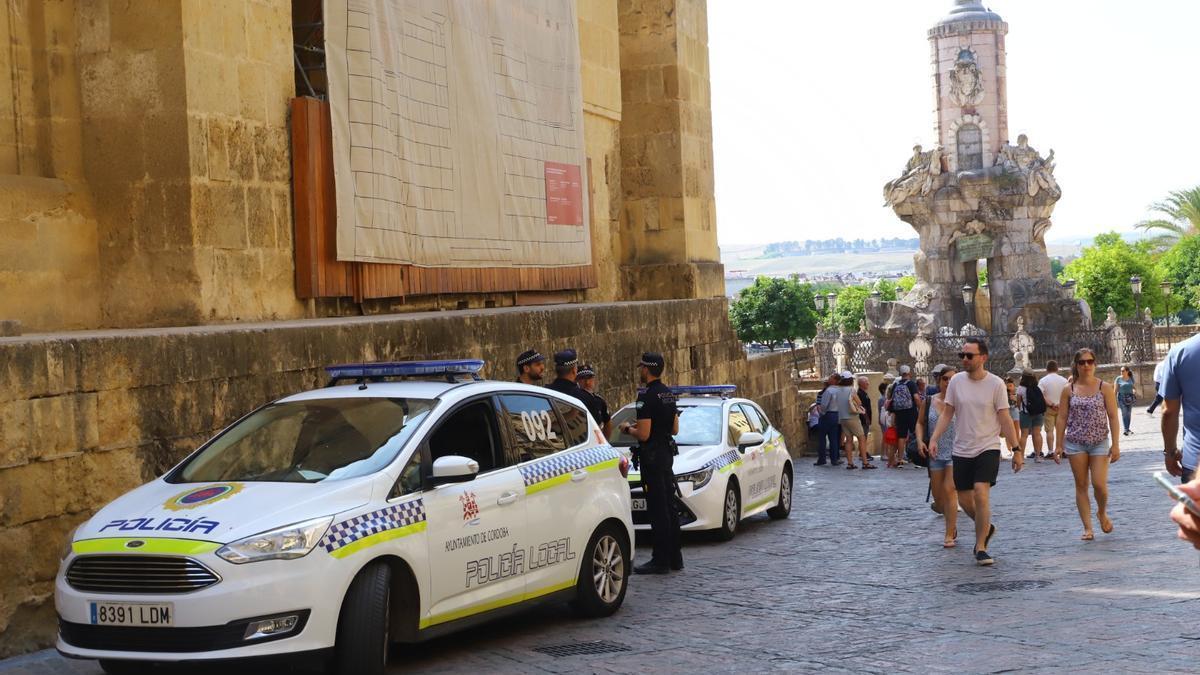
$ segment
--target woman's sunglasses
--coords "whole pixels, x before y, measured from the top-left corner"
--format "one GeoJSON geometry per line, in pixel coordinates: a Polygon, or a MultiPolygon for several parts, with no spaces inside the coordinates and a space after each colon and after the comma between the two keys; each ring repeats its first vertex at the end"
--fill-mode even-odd
{"type": "Polygon", "coordinates": [[[1080,359],[1076,361],[1076,365],[1095,365],[1095,359],[1093,358],[1091,359],[1080,359]]]}

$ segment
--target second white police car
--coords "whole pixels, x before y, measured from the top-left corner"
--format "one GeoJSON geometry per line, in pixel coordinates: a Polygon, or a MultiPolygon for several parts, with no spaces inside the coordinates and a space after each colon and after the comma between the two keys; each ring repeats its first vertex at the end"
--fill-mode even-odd
{"type": "Polygon", "coordinates": [[[543,388],[477,379],[482,361],[361,364],[330,368],[331,386],[279,399],[243,417],[161,477],[118,498],[76,529],[65,550],[56,583],[56,608],[61,621],[57,649],[69,657],[99,659],[106,672],[136,672],[149,662],[176,662],[321,652],[340,673],[371,674],[384,672],[390,642],[426,639],[539,601],[570,600],[584,615],[605,616],[619,609],[626,593],[633,535],[627,479],[628,460],[606,442],[595,422],[578,401],[543,388]]]}
{"type": "MultiPolygon", "coordinates": [[[[722,539],[732,539],[742,519],[765,511],[773,519],[787,518],[791,510],[794,474],[791,459],[782,435],[770,422],[760,407],[749,399],[732,397],[737,388],[732,385],[671,386],[678,399],[679,433],[674,436],[680,452],[673,462],[679,494],[680,525],[682,530],[712,530],[722,539]]],[[[650,529],[638,471],[632,471],[629,477],[632,496],[633,520],[637,529],[650,529]]],[[[635,420],[636,404],[629,404],[615,414],[610,439],[615,447],[629,448],[637,442],[618,430],[622,423],[635,420]]]]}

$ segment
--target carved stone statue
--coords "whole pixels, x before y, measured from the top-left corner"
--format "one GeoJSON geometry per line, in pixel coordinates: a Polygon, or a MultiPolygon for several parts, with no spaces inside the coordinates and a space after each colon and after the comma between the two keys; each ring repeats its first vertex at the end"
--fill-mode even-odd
{"type": "Polygon", "coordinates": [[[1062,194],[1053,173],[1055,168],[1053,148],[1046,158],[1042,158],[1038,152],[1028,144],[1028,137],[1022,133],[1018,138],[1018,145],[1014,147],[1006,142],[997,155],[994,165],[1003,167],[1007,172],[1019,174],[1026,179],[1028,196],[1035,196],[1043,189],[1058,196],[1062,194]]]}
{"type": "Polygon", "coordinates": [[[977,105],[983,101],[985,92],[981,74],[976,59],[974,52],[969,49],[964,49],[959,52],[954,68],[950,73],[951,87],[951,97],[959,106],[966,107],[977,105]]]}
{"type": "Polygon", "coordinates": [[[885,185],[884,190],[885,202],[889,205],[895,205],[904,201],[914,194],[927,195],[931,191],[936,178],[941,172],[942,149],[939,147],[927,152],[922,152],[922,146],[916,145],[913,149],[913,156],[909,159],[901,176],[885,185]]]}

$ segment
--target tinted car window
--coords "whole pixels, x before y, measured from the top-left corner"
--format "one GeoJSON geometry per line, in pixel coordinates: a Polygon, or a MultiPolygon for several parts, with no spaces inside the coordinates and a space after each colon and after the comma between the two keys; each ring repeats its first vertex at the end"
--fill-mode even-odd
{"type": "MultiPolygon", "coordinates": [[[[679,432],[674,437],[679,446],[694,446],[715,445],[721,443],[722,429],[722,408],[717,405],[679,405],[679,432]]],[[[638,444],[632,436],[620,432],[619,427],[625,422],[636,423],[634,407],[630,406],[618,411],[613,417],[609,442],[615,446],[630,446],[638,444]]]]}
{"type": "Polygon", "coordinates": [[[738,404],[750,425],[750,430],[760,433],[765,433],[766,426],[761,416],[753,406],[746,404],[738,404]]]}
{"type": "Polygon", "coordinates": [[[582,408],[555,399],[554,406],[561,416],[564,423],[564,436],[567,447],[573,447],[585,443],[588,439],[588,412],[582,408]]]}
{"type": "Polygon", "coordinates": [[[566,443],[562,426],[548,399],[538,396],[522,394],[507,394],[500,396],[515,443],[519,461],[526,461],[543,457],[566,448],[566,443]]]}

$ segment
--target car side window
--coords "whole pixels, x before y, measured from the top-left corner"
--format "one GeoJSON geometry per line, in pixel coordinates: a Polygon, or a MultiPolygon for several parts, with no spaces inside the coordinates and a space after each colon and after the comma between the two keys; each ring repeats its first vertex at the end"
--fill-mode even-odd
{"type": "Polygon", "coordinates": [[[746,407],[750,410],[753,415],[757,417],[764,434],[771,428],[771,423],[763,411],[756,406],[751,405],[746,407]]]}
{"type": "Polygon", "coordinates": [[[456,410],[441,421],[437,429],[432,433],[428,444],[432,460],[451,455],[463,456],[476,460],[479,464],[481,474],[506,465],[496,424],[495,411],[489,398],[472,402],[456,410]]]}
{"type": "Polygon", "coordinates": [[[512,432],[519,461],[527,461],[544,457],[565,449],[564,431],[557,415],[552,407],[549,399],[539,396],[524,394],[504,394],[499,397],[505,410],[505,416],[512,432]]]}
{"type": "Polygon", "coordinates": [[[730,445],[737,446],[742,435],[752,430],[751,422],[747,417],[745,412],[740,405],[732,405],[729,410],[728,421],[728,428],[730,445]]]}
{"type": "Polygon", "coordinates": [[[759,433],[765,433],[766,427],[762,417],[754,406],[743,404],[738,405],[742,410],[748,421],[750,426],[750,430],[759,433]]]}
{"type": "Polygon", "coordinates": [[[417,492],[421,490],[423,481],[422,466],[422,452],[419,448],[407,462],[398,479],[387,498],[392,499],[417,492]]]}
{"type": "Polygon", "coordinates": [[[553,404],[564,422],[564,434],[567,447],[574,447],[585,443],[588,439],[588,412],[582,408],[559,400],[554,400],[553,404]]]}

